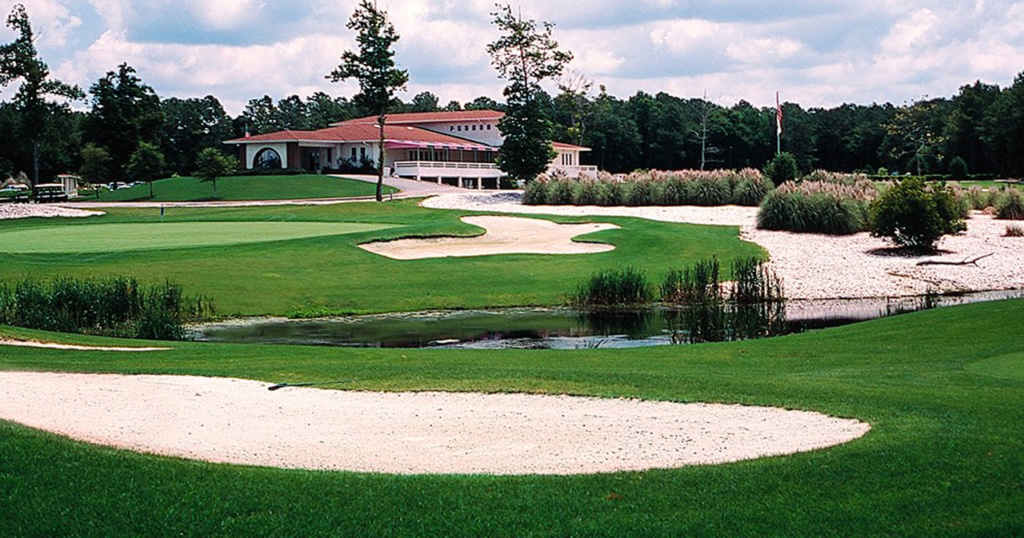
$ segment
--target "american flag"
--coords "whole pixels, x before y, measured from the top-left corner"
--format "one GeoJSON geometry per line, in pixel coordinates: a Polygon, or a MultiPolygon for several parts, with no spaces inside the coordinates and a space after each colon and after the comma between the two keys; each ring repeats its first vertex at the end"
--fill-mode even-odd
{"type": "Polygon", "coordinates": [[[776,112],[777,130],[778,135],[781,135],[783,132],[783,113],[780,102],[779,97],[779,93],[777,90],[777,108],[776,112]]]}

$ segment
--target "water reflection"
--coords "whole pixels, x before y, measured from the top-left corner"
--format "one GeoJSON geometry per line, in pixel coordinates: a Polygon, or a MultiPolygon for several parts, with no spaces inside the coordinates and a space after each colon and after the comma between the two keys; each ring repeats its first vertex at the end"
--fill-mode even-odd
{"type": "Polygon", "coordinates": [[[720,340],[749,338],[831,327],[923,308],[1011,298],[1024,296],[1021,291],[976,293],[953,296],[814,301],[792,301],[782,307],[779,303],[741,307],[732,320],[723,318],[728,312],[704,312],[691,308],[668,309],[579,311],[570,309],[540,309],[522,308],[480,311],[432,312],[308,320],[260,319],[206,325],[196,329],[196,340],[218,342],[400,348],[539,349],[582,349],[639,347],[703,341],[711,331],[719,331],[720,340]],[[708,334],[694,336],[694,326],[708,334]]]}

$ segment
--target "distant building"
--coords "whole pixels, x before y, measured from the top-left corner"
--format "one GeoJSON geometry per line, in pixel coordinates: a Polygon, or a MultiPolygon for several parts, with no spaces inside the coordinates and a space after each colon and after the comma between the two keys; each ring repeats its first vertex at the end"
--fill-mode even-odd
{"type": "MultiPolygon", "coordinates": [[[[496,126],[504,113],[489,110],[452,112],[389,114],[385,125],[386,173],[398,177],[449,183],[466,188],[497,188],[503,174],[494,163],[504,139],[496,126]]],[[[320,170],[344,170],[376,165],[379,153],[379,131],[376,117],[368,117],[338,123],[318,131],[299,131],[287,130],[225,141],[239,147],[239,159],[246,169],[268,168],[320,170]]],[[[580,154],[590,148],[555,142],[553,146],[557,153],[548,170],[559,170],[574,178],[584,174],[596,174],[596,167],[580,165],[580,154]]]]}

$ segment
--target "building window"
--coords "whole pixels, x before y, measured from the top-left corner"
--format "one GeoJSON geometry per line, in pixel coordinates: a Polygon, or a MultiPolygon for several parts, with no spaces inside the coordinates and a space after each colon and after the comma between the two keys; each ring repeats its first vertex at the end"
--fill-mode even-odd
{"type": "Polygon", "coordinates": [[[450,132],[454,132],[455,130],[455,126],[451,126],[449,127],[450,131],[450,132]]]}
{"type": "Polygon", "coordinates": [[[489,124],[487,124],[486,128],[489,132],[491,129],[491,125],[489,124]]]}
{"type": "Polygon", "coordinates": [[[460,125],[458,126],[457,127],[457,131],[461,132],[462,130],[462,126],[460,125]]]}
{"type": "Polygon", "coordinates": [[[472,130],[475,131],[476,131],[476,127],[478,127],[474,124],[472,127],[472,130]]]}
{"type": "Polygon", "coordinates": [[[354,162],[356,161],[357,155],[357,149],[354,147],[351,148],[350,156],[350,160],[354,162]]]}
{"type": "Polygon", "coordinates": [[[259,169],[282,168],[282,159],[279,153],[275,150],[271,148],[264,148],[257,153],[253,162],[253,167],[259,169]]]}

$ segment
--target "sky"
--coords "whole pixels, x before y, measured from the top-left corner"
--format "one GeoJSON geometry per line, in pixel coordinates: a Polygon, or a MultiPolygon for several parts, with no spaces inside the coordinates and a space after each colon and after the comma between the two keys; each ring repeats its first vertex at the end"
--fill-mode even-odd
{"type": "MultiPolygon", "coordinates": [[[[704,96],[725,107],[744,99],[757,106],[774,106],[776,95],[807,108],[890,102],[899,105],[928,97],[949,97],[976,80],[1007,87],[1024,68],[1024,0],[797,0],[775,1],[735,0],[522,0],[514,5],[525,18],[555,23],[554,38],[575,56],[569,68],[616,96],[625,99],[639,91],[668,93],[685,98],[704,96]]],[[[125,61],[163,98],[217,96],[231,115],[240,114],[248,100],[268,95],[277,100],[292,95],[307,96],[317,91],[349,98],[359,90],[355,82],[332,83],[324,77],[338,65],[342,51],[355,48],[354,33],[345,26],[358,0],[23,0],[37,35],[36,47],[56,78],[87,88],[125,61]]],[[[442,105],[454,100],[464,103],[483,95],[500,101],[503,84],[492,67],[485,46],[499,37],[493,23],[494,0],[380,0],[401,37],[395,47],[397,63],[411,75],[404,101],[425,90],[439,96],[442,105]]],[[[0,29],[0,42],[10,42],[15,36],[7,27],[0,29]]],[[[10,100],[15,88],[0,89],[0,100],[10,100]]]]}

